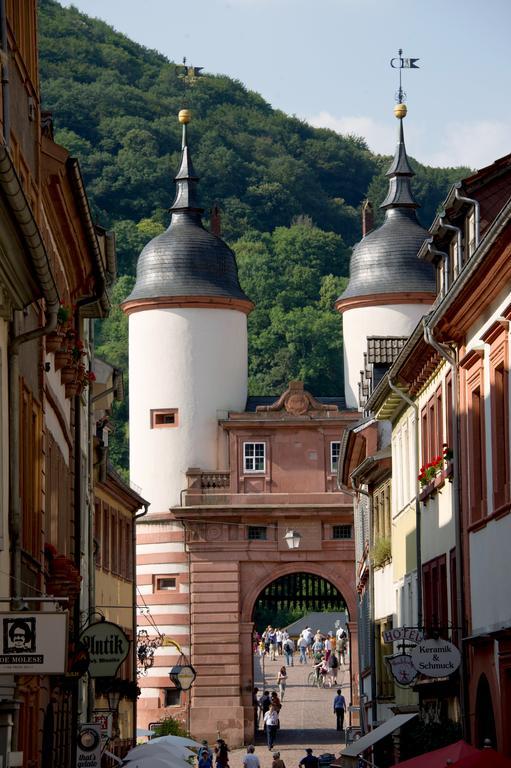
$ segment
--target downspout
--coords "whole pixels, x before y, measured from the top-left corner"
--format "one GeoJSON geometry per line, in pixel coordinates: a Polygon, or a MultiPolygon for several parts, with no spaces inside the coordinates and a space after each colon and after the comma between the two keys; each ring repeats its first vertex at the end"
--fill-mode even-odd
{"type": "Polygon", "coordinates": [[[439,220],[440,226],[447,230],[452,231],[456,233],[457,243],[457,262],[453,271],[454,276],[456,276],[461,272],[462,264],[462,236],[461,229],[454,225],[447,223],[446,222],[445,216],[441,216],[439,220]]]}
{"type": "Polygon", "coordinates": [[[474,249],[478,247],[480,240],[480,206],[479,201],[463,196],[459,194],[459,190],[461,185],[456,185],[455,190],[455,198],[461,202],[467,203],[473,205],[474,209],[474,236],[475,238],[474,249]]]}
{"type": "Polygon", "coordinates": [[[415,458],[415,506],[416,528],[416,549],[417,571],[417,625],[420,630],[423,624],[422,589],[422,563],[421,540],[421,512],[419,496],[420,492],[420,484],[418,479],[420,462],[419,437],[419,409],[415,402],[410,399],[404,392],[394,385],[394,384],[389,376],[388,381],[390,389],[412,408],[415,414],[414,450],[415,458]]]}
{"type": "MultiPolygon", "coordinates": [[[[457,600],[456,609],[456,621],[459,633],[464,634],[464,607],[462,530],[460,512],[460,442],[458,380],[459,382],[457,359],[450,349],[436,340],[431,329],[423,318],[424,336],[425,341],[436,350],[451,368],[452,376],[452,431],[453,445],[451,446],[453,454],[452,463],[453,475],[452,479],[453,487],[452,499],[455,534],[456,558],[457,600]]],[[[463,738],[467,741],[469,737],[468,708],[468,692],[466,684],[466,655],[463,648],[463,643],[460,643],[461,663],[460,686],[460,702],[463,738]]]]}
{"type": "Polygon", "coordinates": [[[10,105],[9,82],[9,68],[8,45],[7,28],[6,5],[6,0],[0,0],[0,45],[2,50],[1,73],[2,105],[3,134],[4,144],[8,149],[10,146],[10,105]]]}
{"type": "MultiPolygon", "coordinates": [[[[132,579],[133,627],[134,636],[133,637],[133,667],[132,672],[134,684],[137,684],[137,590],[136,567],[136,527],[138,520],[148,513],[149,503],[146,502],[142,511],[134,515],[132,533],[132,579]]],[[[135,696],[133,700],[133,712],[132,716],[133,722],[133,738],[134,746],[136,743],[137,719],[137,697],[135,696]]]]}

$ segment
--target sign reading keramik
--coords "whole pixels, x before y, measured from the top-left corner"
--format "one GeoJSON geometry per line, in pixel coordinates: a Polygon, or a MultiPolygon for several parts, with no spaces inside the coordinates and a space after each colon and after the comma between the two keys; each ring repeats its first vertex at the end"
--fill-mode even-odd
{"type": "Polygon", "coordinates": [[[101,621],[90,625],[81,633],[80,639],[87,647],[90,656],[89,675],[94,678],[114,676],[129,652],[130,642],[123,630],[116,624],[106,621],[101,621]]]}
{"type": "Polygon", "coordinates": [[[459,650],[451,643],[445,640],[439,639],[427,639],[418,644],[411,652],[412,663],[417,671],[422,674],[429,677],[446,677],[454,673],[461,663],[461,658],[459,650]]]}
{"type": "Polygon", "coordinates": [[[65,672],[67,660],[67,645],[68,633],[67,622],[68,616],[67,612],[28,612],[18,612],[0,613],[0,674],[27,674],[32,675],[61,674],[65,672]]]}

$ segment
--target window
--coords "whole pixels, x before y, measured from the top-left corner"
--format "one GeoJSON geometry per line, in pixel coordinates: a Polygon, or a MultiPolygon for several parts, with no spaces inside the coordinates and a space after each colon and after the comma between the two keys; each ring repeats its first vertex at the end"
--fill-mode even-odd
{"type": "Polygon", "coordinates": [[[374,494],[373,499],[373,545],[382,539],[388,539],[390,542],[391,532],[391,504],[390,481],[387,482],[378,488],[374,494]]]}
{"type": "Polygon", "coordinates": [[[248,443],[244,443],[244,472],[265,472],[265,455],[266,443],[248,443]]]}
{"type": "Polygon", "coordinates": [[[476,247],[475,238],[475,213],[473,209],[466,217],[465,242],[465,261],[469,259],[474,252],[476,247]]]}
{"type": "Polygon", "coordinates": [[[508,331],[507,324],[497,321],[488,330],[484,336],[484,341],[490,344],[490,391],[493,491],[494,512],[498,513],[508,508],[510,498],[509,445],[509,374],[508,351],[508,331]]]}
{"type": "Polygon", "coordinates": [[[480,350],[473,350],[460,362],[462,379],[461,433],[463,444],[461,455],[462,469],[462,475],[468,478],[462,489],[465,505],[469,512],[469,525],[479,521],[486,516],[486,481],[485,440],[483,354],[480,350]]]}
{"type": "Polygon", "coordinates": [[[446,637],[448,629],[447,586],[447,578],[446,555],[444,554],[425,563],[422,568],[423,586],[423,594],[424,624],[427,629],[439,629],[441,635],[446,637]]]}
{"type": "Polygon", "coordinates": [[[110,570],[110,511],[107,504],[103,503],[102,538],[103,538],[101,550],[102,552],[102,565],[104,570],[110,570]]]}
{"type": "Polygon", "coordinates": [[[174,688],[165,688],[164,691],[164,707],[177,706],[180,704],[180,689],[174,688]]]}
{"type": "Polygon", "coordinates": [[[177,576],[157,576],[155,579],[155,591],[172,591],[177,589],[177,576]]]}
{"type": "Polygon", "coordinates": [[[248,540],[258,540],[267,541],[267,530],[266,526],[248,526],[247,534],[248,540]]]}
{"type": "Polygon", "coordinates": [[[330,443],[330,469],[331,473],[337,473],[339,459],[340,453],[340,442],[336,441],[330,443]]]}
{"type": "Polygon", "coordinates": [[[352,526],[348,524],[344,524],[340,525],[332,525],[332,539],[340,540],[352,538],[352,526]]]}
{"type": "Polygon", "coordinates": [[[422,465],[426,464],[434,459],[438,456],[443,457],[443,421],[442,398],[442,387],[440,386],[421,411],[421,435],[422,465]]]}
{"type": "Polygon", "coordinates": [[[151,428],[155,428],[178,427],[178,409],[151,409],[151,428]]]}

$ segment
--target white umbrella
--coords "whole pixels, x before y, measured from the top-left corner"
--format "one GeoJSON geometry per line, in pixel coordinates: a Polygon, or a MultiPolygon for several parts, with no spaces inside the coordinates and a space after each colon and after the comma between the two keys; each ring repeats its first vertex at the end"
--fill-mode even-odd
{"type": "Polygon", "coordinates": [[[159,756],[154,756],[127,762],[124,762],[124,765],[128,766],[128,768],[169,768],[173,768],[174,764],[169,762],[167,758],[159,756]]]}
{"type": "Polygon", "coordinates": [[[135,759],[145,759],[146,756],[152,756],[156,754],[160,754],[171,759],[176,763],[185,766],[188,757],[195,757],[195,754],[186,747],[179,745],[174,745],[163,742],[148,742],[148,743],[136,746],[127,753],[125,759],[131,761],[135,759]]]}
{"type": "Polygon", "coordinates": [[[182,746],[186,746],[199,748],[204,745],[190,737],[185,737],[173,735],[162,736],[151,739],[150,743],[162,743],[173,744],[182,746]]]}

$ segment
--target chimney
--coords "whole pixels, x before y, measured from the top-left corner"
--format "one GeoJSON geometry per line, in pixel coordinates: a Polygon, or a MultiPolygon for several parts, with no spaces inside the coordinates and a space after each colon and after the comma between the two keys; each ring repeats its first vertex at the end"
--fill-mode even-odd
{"type": "Polygon", "coordinates": [[[369,200],[365,200],[362,206],[362,236],[365,237],[374,227],[374,217],[372,204],[369,200]]]}
{"type": "Polygon", "coordinates": [[[210,229],[211,233],[218,237],[221,237],[221,218],[220,209],[217,203],[215,202],[210,212],[210,229]]]}

